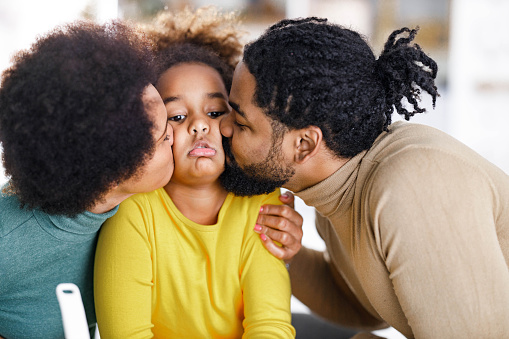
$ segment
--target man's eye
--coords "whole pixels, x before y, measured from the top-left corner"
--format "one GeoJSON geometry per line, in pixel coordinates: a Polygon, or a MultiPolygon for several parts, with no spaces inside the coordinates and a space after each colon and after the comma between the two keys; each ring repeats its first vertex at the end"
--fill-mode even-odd
{"type": "Polygon", "coordinates": [[[213,112],[209,112],[208,115],[213,118],[216,118],[221,116],[227,113],[224,111],[215,111],[213,112]]]}
{"type": "Polygon", "coordinates": [[[234,121],[234,125],[235,125],[241,129],[244,129],[246,126],[242,124],[241,124],[235,120],[234,121]]]}
{"type": "Polygon", "coordinates": [[[176,116],[169,117],[168,120],[170,121],[179,122],[185,119],[185,115],[174,115],[176,116]]]}

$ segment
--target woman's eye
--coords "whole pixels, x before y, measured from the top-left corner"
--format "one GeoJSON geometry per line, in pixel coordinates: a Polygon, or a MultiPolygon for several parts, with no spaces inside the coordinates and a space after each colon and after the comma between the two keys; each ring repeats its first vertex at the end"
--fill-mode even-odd
{"type": "Polygon", "coordinates": [[[179,122],[185,119],[185,115],[174,115],[176,116],[169,117],[168,120],[170,121],[179,122]]]}
{"type": "Polygon", "coordinates": [[[208,115],[213,118],[216,118],[225,114],[227,112],[223,111],[216,111],[212,112],[209,112],[208,115]]]}

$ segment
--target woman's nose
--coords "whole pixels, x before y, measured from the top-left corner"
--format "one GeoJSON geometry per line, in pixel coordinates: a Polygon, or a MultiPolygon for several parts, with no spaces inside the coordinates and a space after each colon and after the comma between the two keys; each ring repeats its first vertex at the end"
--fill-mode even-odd
{"type": "Polygon", "coordinates": [[[171,126],[168,121],[168,128],[167,132],[169,141],[168,139],[168,142],[171,144],[169,145],[173,145],[174,141],[174,135],[172,126],[171,126]]]}

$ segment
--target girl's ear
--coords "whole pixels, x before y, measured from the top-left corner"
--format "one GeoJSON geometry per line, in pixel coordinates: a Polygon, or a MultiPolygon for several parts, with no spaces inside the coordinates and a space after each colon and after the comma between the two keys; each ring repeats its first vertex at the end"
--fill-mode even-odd
{"type": "Polygon", "coordinates": [[[316,126],[309,126],[305,128],[297,131],[295,142],[295,151],[294,161],[299,164],[303,164],[314,156],[318,153],[323,136],[322,132],[320,128],[316,126]]]}

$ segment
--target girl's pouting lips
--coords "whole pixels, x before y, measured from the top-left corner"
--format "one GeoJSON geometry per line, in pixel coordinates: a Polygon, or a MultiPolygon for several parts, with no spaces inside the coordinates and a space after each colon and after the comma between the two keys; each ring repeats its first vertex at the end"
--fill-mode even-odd
{"type": "Polygon", "coordinates": [[[202,141],[198,141],[193,145],[193,149],[188,153],[189,156],[194,157],[212,157],[216,154],[216,150],[215,149],[210,147],[207,142],[202,141]]]}

